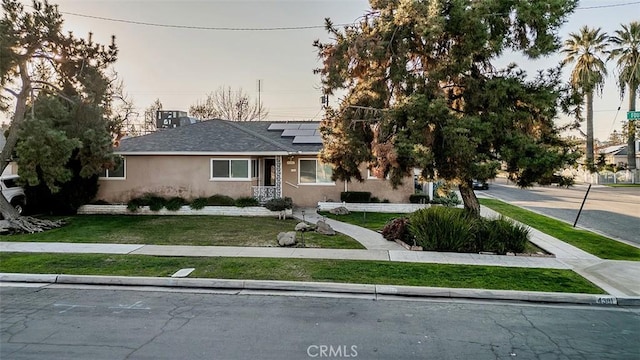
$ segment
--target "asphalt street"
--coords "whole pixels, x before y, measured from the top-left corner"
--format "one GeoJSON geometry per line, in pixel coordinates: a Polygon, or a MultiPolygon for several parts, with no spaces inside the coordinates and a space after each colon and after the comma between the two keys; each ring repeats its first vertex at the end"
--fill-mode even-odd
{"type": "Polygon", "coordinates": [[[311,297],[251,295],[228,295],[200,290],[160,292],[118,288],[67,287],[57,286],[42,288],[0,286],[1,333],[0,359],[308,359],[319,358],[404,359],[637,359],[640,352],[640,312],[639,308],[544,305],[493,302],[418,300],[405,298],[379,299],[348,297],[311,297]]]}
{"type": "MultiPolygon", "coordinates": [[[[597,232],[613,238],[640,244],[640,187],[618,188],[599,186],[592,186],[588,194],[586,202],[578,220],[577,226],[597,232]]],[[[499,178],[490,184],[489,190],[478,190],[479,195],[483,193],[512,204],[549,216],[565,221],[572,225],[576,219],[582,202],[588,189],[588,185],[579,185],[569,188],[565,188],[554,186],[537,186],[530,188],[521,189],[503,179],[499,178]]]]}

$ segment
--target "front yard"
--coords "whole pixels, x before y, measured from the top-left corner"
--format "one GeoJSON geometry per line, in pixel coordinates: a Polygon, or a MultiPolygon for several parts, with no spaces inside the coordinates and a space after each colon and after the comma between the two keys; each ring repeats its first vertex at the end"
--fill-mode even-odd
{"type": "MultiPolygon", "coordinates": [[[[299,221],[293,219],[279,220],[274,218],[260,217],[210,216],[175,216],[131,215],[77,215],[65,219],[69,223],[61,228],[40,233],[6,236],[1,237],[3,241],[47,242],[92,243],[174,245],[211,246],[243,246],[264,247],[277,246],[276,236],[279,232],[292,231],[299,221]]],[[[303,235],[307,247],[347,249],[365,249],[360,243],[342,233],[330,236],[309,232],[303,235]]]]}

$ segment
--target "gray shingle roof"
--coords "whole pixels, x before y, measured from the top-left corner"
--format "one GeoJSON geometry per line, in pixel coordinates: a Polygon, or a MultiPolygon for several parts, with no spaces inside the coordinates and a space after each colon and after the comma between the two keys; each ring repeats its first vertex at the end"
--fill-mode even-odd
{"type": "MultiPolygon", "coordinates": [[[[293,143],[293,137],[281,137],[282,130],[267,130],[273,122],[260,121],[252,122],[235,122],[224,120],[215,119],[200,122],[193,124],[159,131],[143,136],[123,139],[115,153],[129,154],[142,153],[188,153],[192,152],[231,153],[295,153],[299,152],[306,153],[315,153],[321,149],[322,144],[293,143]]],[[[319,125],[319,122],[304,122],[308,126],[319,125]]]]}

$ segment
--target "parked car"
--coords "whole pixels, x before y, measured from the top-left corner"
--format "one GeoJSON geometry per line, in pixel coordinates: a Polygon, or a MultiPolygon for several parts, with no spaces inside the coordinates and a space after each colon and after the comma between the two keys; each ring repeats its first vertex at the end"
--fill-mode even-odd
{"type": "Polygon", "coordinates": [[[473,178],[472,185],[474,190],[488,190],[489,188],[489,186],[487,182],[474,179],[473,178]]]}
{"type": "Polygon", "coordinates": [[[0,186],[2,193],[6,199],[16,210],[19,214],[23,214],[26,204],[26,196],[23,188],[17,184],[18,175],[8,175],[0,177],[0,186]]]}

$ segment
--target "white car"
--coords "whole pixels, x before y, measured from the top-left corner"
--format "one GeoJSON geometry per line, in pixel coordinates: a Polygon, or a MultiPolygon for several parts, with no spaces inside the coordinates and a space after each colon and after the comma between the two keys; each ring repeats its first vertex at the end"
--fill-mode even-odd
{"type": "Polygon", "coordinates": [[[2,193],[8,202],[16,209],[19,214],[22,214],[25,208],[26,204],[26,198],[25,193],[23,188],[17,184],[18,175],[8,175],[0,177],[0,185],[2,193]]]}

